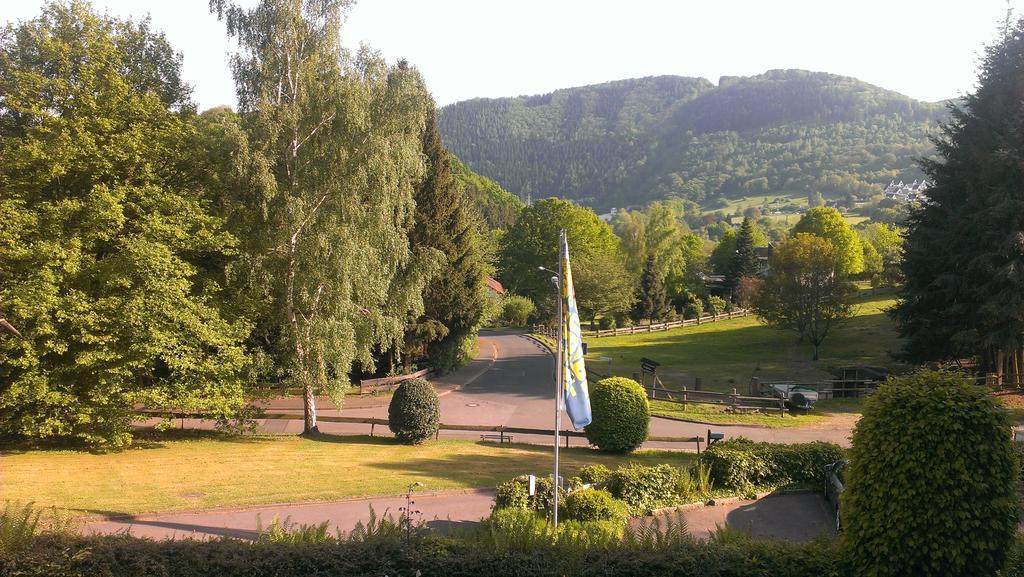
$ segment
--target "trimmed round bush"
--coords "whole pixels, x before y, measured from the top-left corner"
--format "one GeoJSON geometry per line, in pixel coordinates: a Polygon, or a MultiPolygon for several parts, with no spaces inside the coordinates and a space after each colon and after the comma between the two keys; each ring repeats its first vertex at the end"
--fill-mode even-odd
{"type": "Polygon", "coordinates": [[[590,488],[577,490],[567,495],[560,510],[566,519],[581,521],[615,521],[624,522],[630,517],[626,504],[617,500],[607,491],[590,488]]]}
{"type": "Polygon", "coordinates": [[[1007,413],[986,389],[966,382],[964,375],[954,372],[924,371],[885,383],[868,400],[854,433],[841,501],[844,530],[843,547],[854,574],[883,577],[904,575],[958,577],[993,575],[1002,568],[1017,531],[1018,513],[1016,489],[1017,469],[1011,438],[1011,424],[1007,413]]]}
{"type": "Polygon", "coordinates": [[[610,377],[594,383],[590,388],[590,394],[593,422],[584,429],[589,442],[604,451],[620,453],[631,452],[640,446],[648,436],[650,417],[650,408],[644,389],[634,380],[621,377],[610,377]]]}
{"type": "Polygon", "coordinates": [[[395,392],[389,405],[389,428],[401,442],[412,444],[419,444],[436,435],[438,430],[440,414],[438,395],[430,383],[422,379],[413,379],[401,383],[395,392]]]}

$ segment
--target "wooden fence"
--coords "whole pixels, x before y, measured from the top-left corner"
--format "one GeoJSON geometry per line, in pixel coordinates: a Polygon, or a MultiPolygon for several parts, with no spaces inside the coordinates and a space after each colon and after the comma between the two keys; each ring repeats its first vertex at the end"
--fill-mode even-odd
{"type": "Polygon", "coordinates": [[[416,378],[420,378],[425,376],[429,373],[429,369],[424,369],[410,374],[389,377],[360,380],[360,394],[366,394],[376,392],[382,390],[394,390],[402,382],[416,378]]]}
{"type": "MultiPolygon", "coordinates": [[[[503,436],[518,434],[550,436],[554,436],[554,430],[506,426],[449,424],[440,423],[439,430],[491,433],[496,433],[503,436]]],[[[366,417],[319,416],[316,421],[334,423],[365,424],[370,425],[370,436],[374,436],[376,425],[387,427],[389,423],[387,419],[366,417]]],[[[154,410],[141,410],[136,412],[142,418],[209,419],[208,415],[196,413],[187,413],[169,412],[154,410]]],[[[705,438],[700,436],[690,437],[650,436],[647,441],[675,443],[695,443],[699,454],[701,444],[705,442],[705,438]]],[[[265,413],[255,418],[255,420],[292,420],[303,421],[303,415],[288,413],[265,413]]],[[[566,446],[568,446],[568,438],[587,438],[584,431],[563,430],[559,434],[566,438],[566,446]]]]}
{"type": "MultiPolygon", "coordinates": [[[[626,335],[664,331],[675,328],[689,326],[695,326],[712,322],[748,316],[754,313],[746,309],[739,309],[715,315],[704,315],[698,318],[664,322],[601,330],[583,330],[583,337],[602,337],[626,335]]],[[[554,331],[546,326],[541,325],[534,327],[533,331],[554,338],[554,331]]]]}
{"type": "Polygon", "coordinates": [[[669,389],[663,386],[644,387],[650,399],[666,401],[681,404],[684,410],[687,403],[716,405],[725,407],[735,412],[741,412],[755,410],[764,410],[779,411],[779,415],[785,415],[786,409],[785,400],[775,397],[740,396],[735,388],[729,393],[721,393],[709,391],[690,390],[684,386],[680,389],[669,389]]]}

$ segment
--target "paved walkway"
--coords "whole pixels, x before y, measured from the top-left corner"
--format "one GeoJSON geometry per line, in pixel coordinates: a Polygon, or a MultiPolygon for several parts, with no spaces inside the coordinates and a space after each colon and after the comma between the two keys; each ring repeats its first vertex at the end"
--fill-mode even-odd
{"type": "MultiPolygon", "coordinates": [[[[478,358],[464,367],[436,381],[441,393],[441,421],[453,424],[503,426],[552,429],[554,421],[554,404],[553,361],[546,348],[525,337],[511,333],[485,331],[481,333],[478,358]]],[[[651,436],[705,437],[709,428],[726,433],[726,438],[741,436],[760,441],[794,443],[821,440],[847,446],[856,417],[843,415],[814,426],[803,428],[774,429],[735,425],[730,426],[683,422],[654,417],[651,422],[651,436]]],[[[322,415],[387,418],[387,397],[371,398],[354,402],[339,411],[324,398],[320,403],[322,415]]],[[[261,430],[270,433],[302,433],[302,420],[269,420],[261,423],[261,430]]],[[[321,432],[332,434],[369,434],[370,425],[320,422],[321,432]]],[[[269,411],[302,415],[301,399],[274,399],[265,405],[269,411]]],[[[696,445],[648,441],[643,447],[693,451],[696,445]]],[[[440,437],[479,440],[480,432],[441,431],[440,437]]],[[[551,444],[550,436],[515,435],[516,442],[551,444]]],[[[180,425],[192,428],[212,428],[212,422],[185,419],[180,425]]],[[[585,438],[570,438],[570,446],[587,446],[585,438]]],[[[375,427],[374,434],[391,435],[384,427],[375,427]]]]}
{"type": "MultiPolygon", "coordinates": [[[[254,539],[261,523],[264,528],[276,517],[297,524],[317,525],[327,521],[332,532],[350,532],[358,522],[366,523],[369,519],[371,506],[378,517],[388,513],[397,519],[406,503],[403,495],[329,502],[273,505],[250,508],[140,516],[92,522],[85,526],[85,533],[108,534],[127,532],[137,537],[168,539],[229,537],[254,539]]],[[[758,500],[745,500],[668,514],[686,521],[690,533],[699,538],[706,538],[720,526],[728,526],[751,532],[754,536],[800,542],[812,539],[822,534],[832,534],[831,514],[823,498],[817,494],[785,494],[768,496],[758,500]]],[[[493,504],[493,491],[465,490],[415,494],[413,509],[430,528],[445,532],[457,527],[472,526],[489,515],[493,504]]]]}

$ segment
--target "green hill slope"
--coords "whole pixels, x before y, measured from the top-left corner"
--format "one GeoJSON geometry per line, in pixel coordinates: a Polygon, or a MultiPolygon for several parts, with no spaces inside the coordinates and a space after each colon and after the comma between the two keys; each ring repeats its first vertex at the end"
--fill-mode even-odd
{"type": "Polygon", "coordinates": [[[463,186],[472,206],[484,224],[491,229],[507,229],[513,224],[524,204],[518,197],[508,192],[494,181],[471,170],[454,155],[450,155],[453,175],[463,186]]]}
{"type": "Polygon", "coordinates": [[[943,104],[920,102],[848,77],[796,70],[779,70],[752,77],[723,77],[717,87],[703,79],[664,76],[620,81],[563,90],[540,96],[463,101],[442,108],[439,125],[447,147],[476,172],[489,176],[520,197],[565,196],[601,209],[638,204],[669,196],[679,196],[699,202],[769,192],[805,193],[816,189],[828,195],[863,194],[892,178],[911,180],[922,177],[913,160],[933,153],[928,137],[948,114],[943,104]]]}

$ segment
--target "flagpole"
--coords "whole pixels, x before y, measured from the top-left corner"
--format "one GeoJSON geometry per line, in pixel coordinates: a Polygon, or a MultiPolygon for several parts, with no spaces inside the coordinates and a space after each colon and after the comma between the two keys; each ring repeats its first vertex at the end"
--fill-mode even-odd
{"type": "Polygon", "coordinates": [[[565,242],[565,229],[560,230],[559,246],[557,297],[558,324],[555,390],[555,415],[554,438],[554,475],[553,479],[554,495],[553,526],[557,531],[558,523],[559,491],[559,443],[561,420],[561,405],[565,347],[565,333],[563,305],[563,294],[565,289],[563,285],[564,277],[562,252],[565,242]]]}

